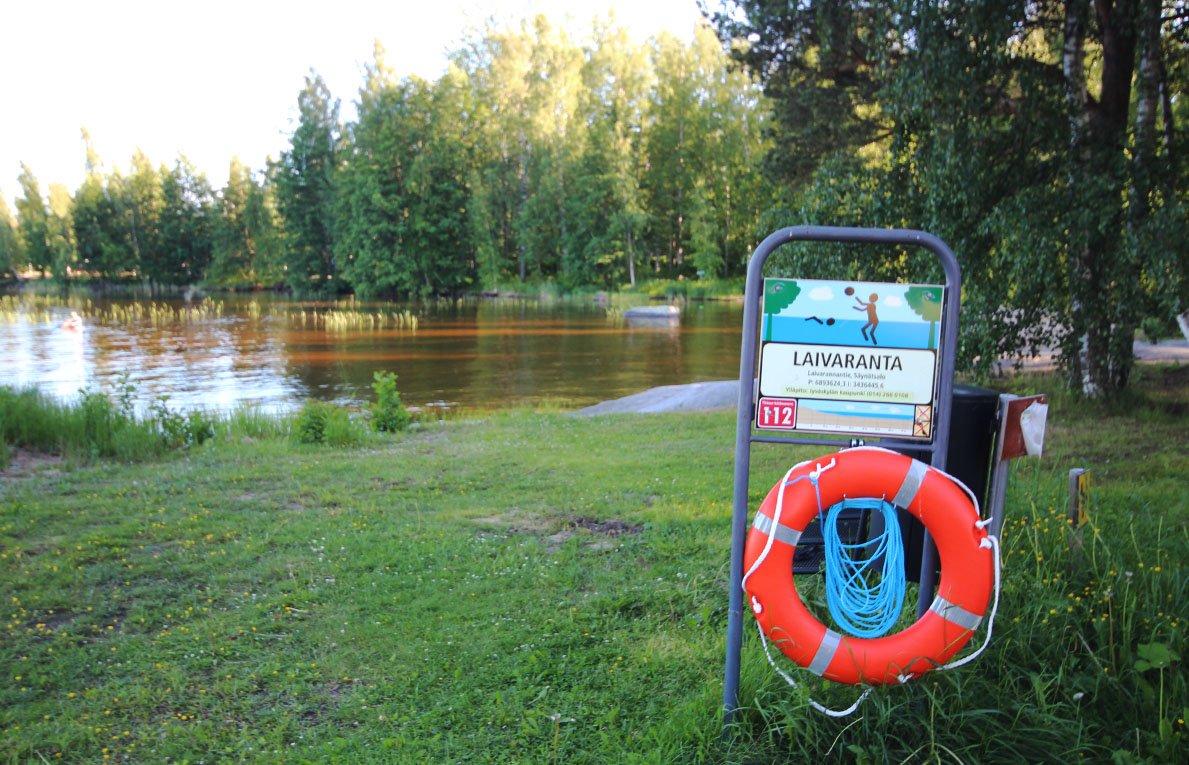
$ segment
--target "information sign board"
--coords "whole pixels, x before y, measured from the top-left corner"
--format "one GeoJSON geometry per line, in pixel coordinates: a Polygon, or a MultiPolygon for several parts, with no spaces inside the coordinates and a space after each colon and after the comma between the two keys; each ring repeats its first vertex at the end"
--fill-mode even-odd
{"type": "Polygon", "coordinates": [[[930,440],[938,379],[938,346],[944,296],[944,286],[888,283],[770,278],[764,280],[758,398],[754,423],[760,429],[930,440]]]}

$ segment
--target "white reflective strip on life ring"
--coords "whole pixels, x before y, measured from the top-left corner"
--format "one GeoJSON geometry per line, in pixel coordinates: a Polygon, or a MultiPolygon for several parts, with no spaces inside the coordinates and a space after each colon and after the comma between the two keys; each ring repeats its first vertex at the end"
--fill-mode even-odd
{"type": "Polygon", "coordinates": [[[911,464],[896,495],[892,498],[891,503],[897,507],[907,509],[918,493],[929,469],[928,465],[914,459],[911,464]]]}
{"type": "Polygon", "coordinates": [[[929,610],[937,614],[951,623],[968,630],[975,630],[981,622],[982,616],[977,615],[955,604],[951,603],[944,598],[937,596],[931,605],[929,610]]]}
{"type": "Polygon", "coordinates": [[[776,526],[774,535],[772,531],[774,526],[773,519],[761,513],[756,516],[753,526],[759,532],[767,536],[774,536],[776,540],[795,547],[798,543],[801,536],[802,532],[782,524],[776,526]]]}
{"type": "Polygon", "coordinates": [[[842,637],[840,633],[827,629],[812,661],[807,669],[818,676],[822,676],[830,664],[840,644],[842,637]]]}

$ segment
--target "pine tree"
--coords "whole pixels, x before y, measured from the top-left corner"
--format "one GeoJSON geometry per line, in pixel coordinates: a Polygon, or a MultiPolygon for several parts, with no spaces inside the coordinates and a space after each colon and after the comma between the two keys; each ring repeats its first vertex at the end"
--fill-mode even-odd
{"type": "Polygon", "coordinates": [[[335,260],[333,239],[335,200],[335,178],[341,129],[339,122],[339,105],[320,76],[312,72],[298,98],[299,123],[290,141],[290,148],[282,153],[275,172],[276,197],[285,232],[285,263],[286,281],[296,293],[334,294],[340,287],[335,281],[338,270],[335,260]]]}

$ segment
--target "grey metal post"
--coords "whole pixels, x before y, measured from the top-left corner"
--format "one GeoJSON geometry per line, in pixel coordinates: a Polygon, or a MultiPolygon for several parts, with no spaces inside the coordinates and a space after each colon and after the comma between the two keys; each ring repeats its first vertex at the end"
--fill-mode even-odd
{"type": "Polygon", "coordinates": [[[1006,493],[1011,470],[1010,460],[1003,459],[1008,421],[1009,403],[1019,397],[1012,394],[1001,394],[999,398],[999,421],[988,495],[988,508],[983,508],[985,516],[991,519],[989,534],[1001,539],[1001,531],[1004,520],[1006,493]]]}
{"type": "MultiPolygon", "coordinates": [[[[845,442],[827,439],[757,437],[752,434],[753,405],[759,320],[759,299],[762,294],[762,269],[769,256],[782,245],[796,241],[810,241],[919,246],[931,250],[941,263],[947,280],[941,331],[939,378],[932,445],[912,444],[913,448],[931,452],[930,464],[944,470],[949,438],[948,432],[957,344],[957,327],[961,289],[961,272],[955,256],[946,244],[933,235],[920,231],[801,226],[781,229],[763,240],[750,258],[746,279],[737,416],[728,620],[724,690],[724,727],[730,724],[737,709],[743,622],[743,556],[747,529],[751,442],[768,442],[846,446],[845,442]]],[[[936,549],[926,531],[921,573],[921,597],[918,602],[918,616],[930,607],[935,582],[936,549]]]]}

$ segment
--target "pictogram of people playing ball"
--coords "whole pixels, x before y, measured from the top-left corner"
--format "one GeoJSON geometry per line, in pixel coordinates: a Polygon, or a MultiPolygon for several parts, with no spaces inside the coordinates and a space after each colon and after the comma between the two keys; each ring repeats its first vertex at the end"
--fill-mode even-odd
{"type": "Polygon", "coordinates": [[[879,324],[876,305],[879,297],[877,293],[871,293],[867,303],[854,294],[854,288],[848,286],[844,291],[847,296],[854,296],[855,300],[859,305],[852,308],[857,311],[866,311],[868,320],[866,324],[861,327],[860,330],[865,340],[869,339],[873,345],[878,345],[875,335],[875,331],[879,324]]]}

